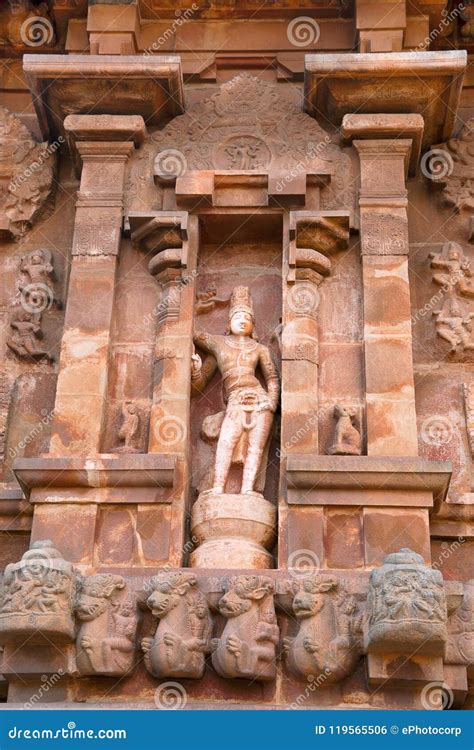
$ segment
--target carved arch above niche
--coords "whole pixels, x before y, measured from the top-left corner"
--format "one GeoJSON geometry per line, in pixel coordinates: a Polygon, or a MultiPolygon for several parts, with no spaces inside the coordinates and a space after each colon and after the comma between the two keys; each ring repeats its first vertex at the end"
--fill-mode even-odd
{"type": "Polygon", "coordinates": [[[321,190],[321,209],[353,209],[355,205],[356,181],[348,151],[341,148],[314,118],[305,113],[302,108],[303,91],[280,84],[275,85],[245,73],[223,84],[208,98],[202,99],[189,106],[184,114],[175,118],[165,127],[150,134],[143,146],[130,160],[126,200],[127,210],[142,210],[157,207],[157,189],[153,184],[153,172],[156,158],[162,156],[164,173],[167,168],[164,160],[169,159],[172,163],[171,176],[180,176],[186,172],[213,170],[251,171],[268,173],[275,182],[277,195],[281,189],[278,184],[290,183],[304,175],[326,175],[328,184],[321,190]]]}

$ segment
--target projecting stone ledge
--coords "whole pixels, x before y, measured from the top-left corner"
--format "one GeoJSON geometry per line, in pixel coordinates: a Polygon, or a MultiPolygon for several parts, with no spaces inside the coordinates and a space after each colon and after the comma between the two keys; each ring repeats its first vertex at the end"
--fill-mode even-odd
{"type": "Polygon", "coordinates": [[[364,54],[308,54],[305,59],[305,109],[314,116],[320,115],[339,126],[344,115],[357,112],[361,114],[408,113],[421,113],[426,121],[422,147],[448,140],[451,136],[460,97],[463,77],[467,61],[466,50],[448,51],[370,53],[364,54]]]}
{"type": "Polygon", "coordinates": [[[141,115],[147,124],[160,124],[184,111],[184,93],[180,57],[175,55],[157,57],[101,55],[25,55],[23,59],[24,72],[32,93],[39,122],[44,137],[52,140],[63,132],[63,120],[67,115],[78,114],[141,115]]]}
{"type": "Polygon", "coordinates": [[[33,502],[92,502],[141,503],[172,502],[174,488],[177,482],[177,456],[173,454],[132,454],[124,455],[104,454],[97,457],[59,457],[21,458],[16,461],[14,467],[15,474],[27,497],[33,502]]]}
{"type": "Polygon", "coordinates": [[[352,456],[292,455],[287,457],[288,503],[301,505],[376,506],[433,508],[437,509],[446,496],[453,468],[449,462],[431,461],[419,458],[352,456]]]}

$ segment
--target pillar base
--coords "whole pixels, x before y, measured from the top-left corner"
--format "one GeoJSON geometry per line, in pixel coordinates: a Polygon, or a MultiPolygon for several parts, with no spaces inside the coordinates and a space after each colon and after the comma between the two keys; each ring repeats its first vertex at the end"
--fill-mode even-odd
{"type": "Polygon", "coordinates": [[[191,524],[191,533],[200,545],[190,556],[190,567],[219,568],[241,568],[260,569],[273,567],[273,556],[267,551],[274,544],[276,529],[276,506],[264,499],[260,493],[248,494],[220,494],[209,491],[201,493],[193,508],[191,524]]]}

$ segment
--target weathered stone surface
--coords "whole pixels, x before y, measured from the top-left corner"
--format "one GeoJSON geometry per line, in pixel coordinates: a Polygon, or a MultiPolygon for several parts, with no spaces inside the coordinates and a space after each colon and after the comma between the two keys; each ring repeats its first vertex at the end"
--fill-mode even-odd
{"type": "Polygon", "coordinates": [[[47,8],[35,0],[17,0],[0,14],[3,150],[0,154],[0,557],[5,568],[0,606],[0,697],[26,708],[39,697],[39,706],[167,707],[169,683],[190,708],[426,708],[430,683],[441,685],[447,708],[472,704],[473,407],[472,154],[473,78],[463,48],[472,51],[468,13],[453,19],[442,0],[407,4],[401,0],[200,2],[179,11],[172,0],[56,0],[47,8]],[[40,11],[48,39],[21,36],[23,22],[38,24],[40,11]]]}

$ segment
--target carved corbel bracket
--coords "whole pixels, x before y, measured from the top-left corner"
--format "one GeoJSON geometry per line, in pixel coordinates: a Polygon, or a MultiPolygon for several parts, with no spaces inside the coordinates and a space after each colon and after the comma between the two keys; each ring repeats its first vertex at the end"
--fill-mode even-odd
{"type": "Polygon", "coordinates": [[[139,246],[152,256],[149,262],[149,270],[151,274],[159,279],[166,277],[166,272],[172,269],[178,269],[181,274],[188,264],[188,212],[134,212],[129,214],[129,219],[132,241],[136,242],[139,246]]]}
{"type": "Polygon", "coordinates": [[[167,320],[175,321],[179,318],[181,299],[181,287],[186,281],[186,270],[188,263],[188,212],[169,213],[165,212],[138,212],[129,214],[129,218],[132,240],[144,249],[152,256],[148,265],[149,271],[163,285],[163,298],[159,308],[157,317],[159,325],[167,320]]]}
{"type": "Polygon", "coordinates": [[[310,211],[290,212],[289,229],[289,270],[287,279],[290,284],[299,279],[310,281],[319,286],[323,279],[331,273],[331,262],[330,257],[333,253],[348,247],[350,212],[341,211],[314,212],[310,211]]]}

